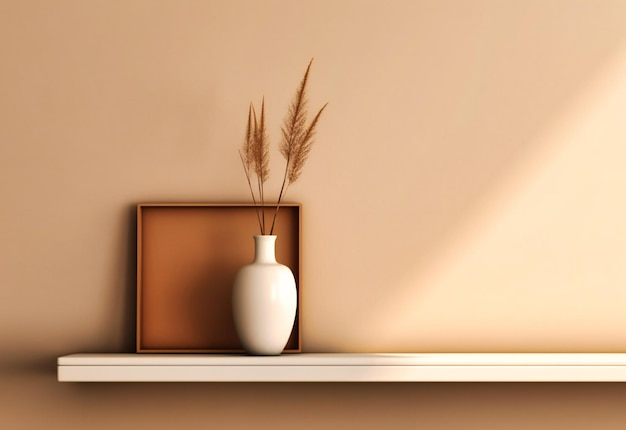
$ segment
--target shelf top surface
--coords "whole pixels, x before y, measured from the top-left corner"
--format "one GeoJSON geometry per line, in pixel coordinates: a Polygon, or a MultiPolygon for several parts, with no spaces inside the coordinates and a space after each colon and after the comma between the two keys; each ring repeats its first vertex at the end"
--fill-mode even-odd
{"type": "Polygon", "coordinates": [[[155,354],[111,353],[103,354],[91,353],[89,354],[73,354],[59,357],[57,361],[59,366],[207,366],[534,366],[626,366],[626,353],[310,353],[284,354],[276,356],[251,356],[240,354],[155,354]]]}

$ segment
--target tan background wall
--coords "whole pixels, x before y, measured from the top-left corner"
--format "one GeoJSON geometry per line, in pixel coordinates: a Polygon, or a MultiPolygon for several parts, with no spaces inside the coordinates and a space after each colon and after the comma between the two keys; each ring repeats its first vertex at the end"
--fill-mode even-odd
{"type": "MultiPolygon", "coordinates": [[[[309,59],[315,56],[310,85],[312,107],[330,102],[302,180],[290,190],[289,199],[304,204],[303,337],[306,351],[624,351],[626,347],[626,227],[626,127],[622,124],[626,105],[626,1],[368,0],[266,1],[1,1],[0,9],[0,428],[128,428],[143,424],[155,428],[209,428],[208,422],[231,423],[243,429],[271,423],[275,428],[351,428],[564,428],[624,428],[626,386],[603,384],[57,384],[54,378],[55,357],[72,352],[131,350],[133,345],[134,231],[132,208],[138,201],[247,202],[247,191],[236,150],[242,140],[248,103],[266,97],[269,132],[276,139],[285,110],[309,59]]],[[[272,188],[276,190],[280,163],[276,155],[272,188]]]]}

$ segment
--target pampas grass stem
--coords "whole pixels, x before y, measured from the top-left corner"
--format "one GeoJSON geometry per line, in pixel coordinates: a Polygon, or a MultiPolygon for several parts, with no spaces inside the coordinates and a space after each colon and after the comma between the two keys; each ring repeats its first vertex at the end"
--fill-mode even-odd
{"type": "MultiPolygon", "coordinates": [[[[282,137],[279,149],[285,160],[285,168],[282,182],[273,217],[269,234],[273,234],[279,209],[285,195],[290,185],[298,180],[310,152],[318,123],[321,116],[327,105],[323,105],[307,126],[308,102],[306,92],[309,74],[313,60],[311,59],[289,108],[287,116],[281,129],[282,137]]],[[[266,234],[264,185],[269,176],[269,149],[268,138],[265,126],[265,103],[262,99],[260,119],[258,118],[252,102],[249,109],[247,129],[243,152],[240,149],[240,155],[257,214],[262,236],[266,234]],[[251,176],[253,172],[256,177],[257,184],[258,202],[253,189],[251,176]]]]}

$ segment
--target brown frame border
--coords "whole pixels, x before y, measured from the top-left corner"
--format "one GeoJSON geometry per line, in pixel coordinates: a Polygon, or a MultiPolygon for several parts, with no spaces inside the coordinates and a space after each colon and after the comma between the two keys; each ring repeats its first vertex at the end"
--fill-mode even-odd
{"type": "MultiPolygon", "coordinates": [[[[239,209],[254,213],[256,207],[252,204],[240,203],[138,203],[137,208],[137,290],[136,335],[136,353],[243,353],[243,348],[217,347],[208,348],[148,347],[143,342],[142,335],[144,330],[143,323],[144,304],[142,298],[144,297],[145,289],[150,287],[144,282],[144,264],[143,259],[144,251],[144,218],[147,210],[160,208],[167,209],[203,209],[207,210],[216,209],[239,209]]],[[[293,222],[297,223],[297,238],[289,238],[293,241],[297,241],[297,268],[294,272],[297,284],[297,301],[298,305],[294,330],[284,351],[286,353],[297,353],[302,351],[302,329],[301,325],[302,317],[301,288],[302,258],[302,208],[300,203],[283,203],[280,210],[289,208],[295,218],[293,222]]],[[[275,205],[265,205],[264,210],[273,212],[275,205]]],[[[249,245],[253,247],[252,237],[249,245]]],[[[256,222],[256,214],[253,218],[256,222]]]]}

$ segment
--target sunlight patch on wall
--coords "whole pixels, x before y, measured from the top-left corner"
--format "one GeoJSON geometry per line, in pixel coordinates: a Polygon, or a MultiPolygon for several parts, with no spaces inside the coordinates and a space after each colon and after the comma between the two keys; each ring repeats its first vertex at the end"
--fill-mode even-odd
{"type": "Polygon", "coordinates": [[[447,350],[585,351],[590,350],[623,350],[626,346],[626,224],[626,125],[623,120],[626,109],[626,50],[623,50],[562,114],[553,126],[538,137],[529,153],[520,154],[516,167],[477,205],[480,209],[472,213],[451,242],[444,245],[427,269],[408,276],[401,290],[405,293],[391,297],[378,315],[371,318],[372,326],[365,330],[381,349],[398,351],[447,350]]]}

